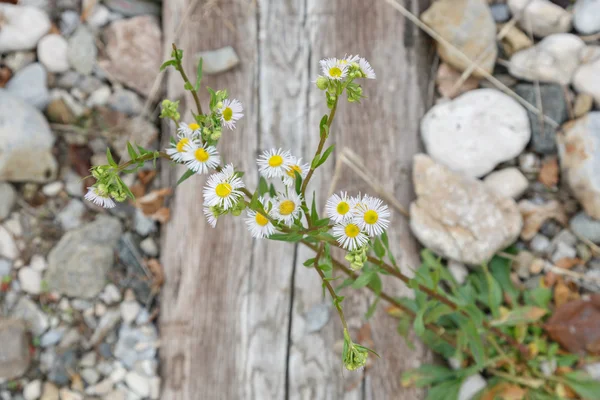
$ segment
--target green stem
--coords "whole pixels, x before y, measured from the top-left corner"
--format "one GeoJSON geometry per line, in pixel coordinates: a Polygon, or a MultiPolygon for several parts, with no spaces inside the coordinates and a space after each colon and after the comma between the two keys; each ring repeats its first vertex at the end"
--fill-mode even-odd
{"type": "MultiPolygon", "coordinates": [[[[136,164],[140,162],[144,162],[150,161],[155,159],[155,152],[153,152],[144,155],[134,160],[131,160],[119,165],[117,168],[117,172],[121,172],[131,165],[136,164]]],[[[158,155],[161,159],[162,158],[170,159],[170,157],[164,152],[159,152],[158,155]]]]}
{"type": "MultiPolygon", "coordinates": [[[[183,66],[179,61],[176,68],[180,73],[185,83],[190,85],[193,89],[193,86],[187,76],[184,70],[183,66]]],[[[194,90],[190,90],[195,101],[198,113],[198,115],[202,115],[203,114],[202,109],[197,92],[194,90]]],[[[177,48],[175,44],[173,42],[172,46],[174,51],[177,52],[177,48]]]]}
{"type": "Polygon", "coordinates": [[[325,247],[322,241],[313,262],[314,268],[320,276],[322,280],[323,284],[329,292],[332,298],[334,304],[336,308],[341,322],[345,332],[349,331],[346,321],[341,305],[338,300],[338,297],[330,283],[325,276],[324,272],[319,268],[319,260],[325,247]]]}

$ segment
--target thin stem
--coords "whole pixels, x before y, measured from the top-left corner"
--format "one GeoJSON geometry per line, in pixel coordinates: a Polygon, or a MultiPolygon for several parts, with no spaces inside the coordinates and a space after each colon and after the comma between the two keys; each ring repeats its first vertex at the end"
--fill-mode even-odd
{"type": "MultiPolygon", "coordinates": [[[[140,162],[144,162],[148,161],[153,160],[157,157],[155,157],[155,152],[154,152],[143,155],[135,160],[131,160],[124,163],[118,166],[117,169],[118,172],[121,172],[128,167],[134,164],[136,164],[140,162]]],[[[159,152],[159,157],[169,159],[171,158],[164,152],[159,152]]]]}
{"type": "MultiPolygon", "coordinates": [[[[180,73],[185,83],[190,85],[193,89],[193,86],[187,76],[181,63],[178,63],[177,68],[176,68],[180,73]]],[[[198,113],[198,115],[202,115],[203,114],[201,105],[198,96],[197,92],[194,90],[190,90],[195,101],[198,113]]],[[[177,48],[175,44],[173,42],[172,46],[174,51],[177,52],[177,48]]]]}
{"type": "Polygon", "coordinates": [[[334,304],[337,310],[340,320],[345,331],[348,331],[348,327],[346,321],[342,308],[338,300],[338,297],[330,283],[325,276],[324,272],[320,269],[318,263],[324,249],[324,245],[322,241],[316,253],[314,260],[314,268],[320,276],[322,280],[323,284],[329,292],[332,298],[334,304]]]}

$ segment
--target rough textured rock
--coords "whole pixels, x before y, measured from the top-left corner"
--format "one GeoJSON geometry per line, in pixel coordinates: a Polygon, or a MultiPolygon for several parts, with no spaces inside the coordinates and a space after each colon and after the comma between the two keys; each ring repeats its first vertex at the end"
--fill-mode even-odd
{"type": "Polygon", "coordinates": [[[518,209],[513,199],[502,197],[486,188],[482,182],[449,170],[423,154],[419,154],[414,157],[413,178],[417,199],[410,205],[410,222],[411,230],[422,244],[442,256],[457,261],[472,265],[478,265],[490,259],[497,251],[506,247],[516,240],[521,230],[523,222],[518,209]]]}
{"type": "Polygon", "coordinates": [[[508,0],[508,5],[513,15],[522,15],[518,22],[521,27],[528,33],[529,28],[535,36],[542,37],[557,33],[561,33],[570,32],[572,25],[572,16],[568,11],[548,0],[508,0]]]}
{"type": "MultiPolygon", "coordinates": [[[[97,53],[97,49],[94,36],[86,26],[80,25],[68,41],[67,57],[70,65],[78,72],[85,75],[89,75],[91,73],[96,62],[97,53]]],[[[134,70],[138,68],[130,68],[134,70]]]]}
{"type": "Polygon", "coordinates": [[[495,89],[478,89],[466,93],[449,102],[439,104],[429,110],[421,122],[421,134],[428,154],[437,161],[456,171],[475,177],[480,177],[491,171],[499,163],[517,157],[530,140],[530,125],[526,110],[510,97],[495,89]]]}
{"type": "Polygon", "coordinates": [[[162,61],[161,32],[157,19],[151,16],[140,16],[129,19],[115,21],[105,29],[107,60],[102,60],[99,65],[120,82],[148,97],[162,61]],[[133,64],[137,68],[130,68],[133,64]]]}
{"type": "Polygon", "coordinates": [[[26,327],[23,321],[12,319],[0,319],[0,379],[4,380],[12,379],[20,376],[26,372],[29,366],[31,357],[29,349],[29,345],[26,333],[26,327]]]}
{"type": "MultiPolygon", "coordinates": [[[[440,0],[435,2],[421,15],[421,19],[447,40],[460,50],[472,60],[479,60],[479,65],[487,72],[492,72],[497,54],[497,49],[495,40],[496,30],[492,14],[485,0],[440,0]],[[479,56],[487,51],[487,55],[480,60],[479,56]]],[[[463,71],[471,64],[462,58],[457,52],[450,48],[438,43],[438,53],[443,60],[452,66],[463,71]]],[[[482,75],[474,70],[474,76],[482,75]]]]}
{"type": "Polygon", "coordinates": [[[0,53],[6,53],[12,51],[29,50],[35,48],[38,42],[49,30],[51,26],[50,18],[44,12],[35,7],[23,6],[17,6],[5,3],[0,3],[0,53]]]}
{"type": "Polygon", "coordinates": [[[114,259],[114,249],[121,234],[121,225],[118,219],[99,215],[94,222],[66,233],[59,242],[50,252],[48,258],[49,265],[46,277],[49,288],[67,296],[83,298],[91,298],[95,296],[104,288],[107,271],[112,267],[114,259]]]}
{"type": "Polygon", "coordinates": [[[564,135],[557,136],[558,147],[563,180],[567,182],[574,194],[580,202],[588,215],[596,219],[600,219],[600,112],[591,112],[583,117],[565,124],[564,129],[564,135]]]}
{"type": "Polygon", "coordinates": [[[40,336],[48,329],[49,325],[48,317],[33,301],[26,297],[21,297],[11,311],[11,317],[17,319],[24,321],[27,326],[27,328],[34,336],[40,336]]]}
{"type": "Polygon", "coordinates": [[[510,197],[516,199],[520,197],[526,190],[529,184],[527,179],[517,167],[510,167],[490,173],[484,180],[484,184],[490,189],[494,191],[501,196],[506,197],[510,197]]]}
{"type": "MultiPolygon", "coordinates": [[[[564,91],[562,86],[555,84],[541,84],[539,88],[541,100],[541,108],[544,114],[556,122],[560,125],[564,123],[568,118],[568,107],[564,91]]],[[[531,124],[532,138],[532,146],[534,151],[544,154],[551,154],[556,153],[556,140],[555,140],[557,128],[553,127],[544,120],[540,121],[539,115],[528,110],[529,119],[531,124]]],[[[535,85],[524,83],[514,87],[515,92],[531,104],[537,105],[538,102],[535,85]]]]}
{"type": "Polygon", "coordinates": [[[565,85],[569,84],[580,62],[580,52],[585,47],[585,43],[581,39],[574,35],[565,33],[552,35],[545,38],[533,47],[522,50],[514,54],[510,60],[509,73],[518,78],[531,81],[539,80],[541,82],[553,82],[565,85]]]}
{"type": "Polygon", "coordinates": [[[590,35],[599,31],[600,31],[600,0],[579,0],[575,3],[573,19],[573,25],[578,32],[585,35],[590,35]]]}
{"type": "Polygon", "coordinates": [[[0,88],[0,180],[17,181],[28,181],[45,182],[54,178],[57,170],[57,163],[51,151],[55,139],[45,118],[37,109],[0,88]],[[32,163],[33,158],[36,162],[32,163]]]}

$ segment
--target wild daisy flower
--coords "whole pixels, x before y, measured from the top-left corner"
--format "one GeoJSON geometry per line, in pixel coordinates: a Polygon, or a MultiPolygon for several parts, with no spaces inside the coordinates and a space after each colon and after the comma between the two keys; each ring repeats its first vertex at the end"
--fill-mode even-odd
{"type": "Polygon", "coordinates": [[[365,231],[370,236],[377,236],[383,233],[388,228],[389,224],[390,212],[388,208],[381,199],[365,195],[357,204],[354,209],[352,222],[359,226],[361,230],[365,231]]]}
{"type": "Polygon", "coordinates": [[[293,186],[295,183],[295,179],[296,177],[295,172],[299,172],[298,173],[303,180],[306,176],[310,168],[307,163],[302,164],[302,158],[297,159],[296,157],[291,157],[291,164],[287,170],[285,175],[283,177],[283,183],[287,186],[293,186]]]}
{"type": "Polygon", "coordinates": [[[99,206],[106,208],[111,208],[115,207],[115,203],[108,193],[107,193],[100,188],[91,186],[93,187],[87,187],[88,191],[84,197],[87,200],[99,206]]]}
{"type": "Polygon", "coordinates": [[[367,236],[355,222],[348,220],[333,226],[333,235],[341,246],[345,249],[351,251],[355,250],[365,245],[369,240],[367,236]]]}
{"type": "Polygon", "coordinates": [[[241,179],[235,175],[233,165],[229,164],[224,168],[222,172],[213,174],[209,177],[203,191],[205,202],[205,206],[213,207],[218,206],[225,210],[232,208],[242,196],[242,192],[239,190],[245,186],[241,179]]]}
{"type": "Polygon", "coordinates": [[[358,63],[359,59],[360,59],[359,55],[349,55],[351,56],[346,56],[342,59],[338,61],[342,64],[347,64],[358,63]]]}
{"type": "Polygon", "coordinates": [[[346,76],[348,67],[347,63],[340,63],[339,59],[333,58],[329,58],[320,61],[320,65],[322,70],[323,75],[328,78],[334,80],[343,80],[346,76]]]}
{"type": "Polygon", "coordinates": [[[215,146],[200,145],[193,143],[186,146],[186,148],[182,158],[188,168],[199,174],[205,174],[211,169],[215,169],[220,163],[220,157],[215,146]]]}
{"type": "Polygon", "coordinates": [[[260,173],[267,178],[284,177],[291,166],[292,166],[293,158],[288,150],[284,151],[281,149],[272,149],[264,152],[257,160],[260,173]]]}
{"type": "Polygon", "coordinates": [[[360,57],[358,60],[358,64],[360,69],[364,76],[368,79],[376,79],[376,75],[373,69],[368,61],[364,58],[360,57]]]}
{"type": "Polygon", "coordinates": [[[326,208],[326,215],[330,218],[332,222],[337,223],[351,219],[353,215],[352,210],[354,207],[356,202],[355,199],[349,197],[346,192],[342,192],[339,194],[334,194],[327,200],[325,210],[326,208]]]}
{"type": "Polygon", "coordinates": [[[230,129],[234,129],[236,121],[243,117],[243,107],[240,101],[236,99],[226,99],[222,101],[222,106],[218,108],[218,113],[221,119],[222,124],[230,129]]]}
{"type": "Polygon", "coordinates": [[[200,132],[200,125],[193,123],[188,125],[184,124],[180,124],[178,131],[177,138],[177,142],[172,144],[170,148],[166,149],[166,152],[174,162],[184,162],[184,155],[188,149],[189,146],[192,145],[197,144],[197,139],[200,132]]]}
{"type": "Polygon", "coordinates": [[[208,223],[214,228],[216,227],[218,216],[214,207],[203,206],[203,212],[206,218],[208,223]]]}
{"type": "MultiPolygon", "coordinates": [[[[267,237],[271,235],[275,232],[275,228],[271,221],[262,214],[254,210],[248,209],[247,213],[247,217],[245,221],[253,237],[260,239],[267,237]]],[[[260,196],[259,200],[268,216],[270,214],[267,210],[269,205],[267,200],[260,196]]]]}
{"type": "Polygon", "coordinates": [[[280,193],[275,199],[271,212],[274,218],[290,226],[292,225],[294,220],[299,217],[301,210],[301,196],[291,191],[287,194],[280,193]]]}

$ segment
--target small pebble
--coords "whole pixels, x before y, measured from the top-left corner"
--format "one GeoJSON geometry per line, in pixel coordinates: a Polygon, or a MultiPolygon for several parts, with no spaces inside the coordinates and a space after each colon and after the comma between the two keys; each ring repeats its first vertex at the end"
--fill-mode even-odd
{"type": "Polygon", "coordinates": [[[157,257],[159,252],[158,246],[157,245],[155,241],[152,237],[149,237],[141,241],[140,246],[140,247],[145,254],[151,257],[157,257]]]}
{"type": "Polygon", "coordinates": [[[41,396],[42,392],[42,384],[41,380],[37,379],[26,384],[23,390],[23,396],[25,400],[36,400],[41,396]]]}
{"type": "Polygon", "coordinates": [[[19,281],[22,289],[26,292],[33,295],[38,295],[41,293],[42,281],[42,277],[39,271],[37,271],[30,267],[24,267],[19,270],[18,275],[19,281]]]}
{"type": "Polygon", "coordinates": [[[58,195],[63,189],[64,187],[64,183],[60,181],[56,181],[51,183],[44,185],[42,189],[42,193],[48,197],[54,197],[58,195]]]}
{"type": "Polygon", "coordinates": [[[129,388],[142,397],[146,397],[150,395],[150,383],[148,379],[144,376],[136,372],[128,372],[125,378],[125,382],[129,388]]]}
{"type": "Polygon", "coordinates": [[[447,266],[451,274],[457,282],[460,285],[464,284],[469,273],[467,267],[463,264],[454,260],[450,260],[447,266]]]}
{"type": "Polygon", "coordinates": [[[531,241],[529,245],[530,249],[535,252],[539,254],[545,254],[548,250],[549,249],[551,244],[549,239],[545,236],[540,234],[536,234],[531,241]]]}

